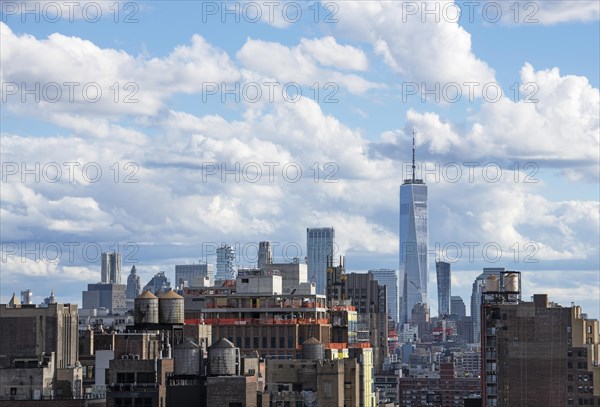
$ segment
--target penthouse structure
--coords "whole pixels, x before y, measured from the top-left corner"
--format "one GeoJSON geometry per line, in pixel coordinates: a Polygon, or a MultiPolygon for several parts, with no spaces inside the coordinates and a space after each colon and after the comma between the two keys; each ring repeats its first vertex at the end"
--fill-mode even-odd
{"type": "Polygon", "coordinates": [[[292,289],[284,293],[284,280],[291,286],[303,287],[302,274],[277,270],[241,269],[234,283],[226,280],[221,286],[184,289],[186,323],[202,323],[212,325],[213,342],[225,337],[242,351],[255,350],[262,356],[296,357],[302,343],[312,336],[326,344],[330,342],[331,327],[327,314],[326,299],[324,295],[314,294],[314,290],[292,289]]]}

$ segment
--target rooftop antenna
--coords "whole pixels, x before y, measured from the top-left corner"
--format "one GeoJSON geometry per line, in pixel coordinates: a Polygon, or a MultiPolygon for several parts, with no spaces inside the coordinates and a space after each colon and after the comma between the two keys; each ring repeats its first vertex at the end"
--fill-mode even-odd
{"type": "Polygon", "coordinates": [[[412,133],[413,135],[413,139],[412,160],[412,182],[414,185],[415,181],[415,167],[416,169],[415,160],[415,133],[414,129],[412,133]]]}

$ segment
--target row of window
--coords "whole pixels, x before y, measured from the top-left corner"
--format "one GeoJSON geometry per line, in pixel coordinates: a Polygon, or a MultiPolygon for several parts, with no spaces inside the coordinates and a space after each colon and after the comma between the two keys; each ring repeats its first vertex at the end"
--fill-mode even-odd
{"type": "Polygon", "coordinates": [[[263,348],[261,349],[273,348],[288,349],[290,348],[295,349],[296,345],[293,337],[287,337],[287,342],[285,336],[280,336],[278,342],[276,337],[271,335],[270,342],[270,347],[269,344],[268,337],[262,337],[254,336],[253,338],[245,337],[243,342],[244,346],[242,348],[242,337],[238,336],[234,342],[232,337],[229,337],[228,340],[235,343],[236,347],[241,348],[250,349],[252,344],[252,349],[256,349],[263,348]]]}
{"type": "Polygon", "coordinates": [[[156,383],[156,372],[136,372],[138,373],[130,372],[121,372],[117,374],[117,383],[156,383]]]}
{"type": "Polygon", "coordinates": [[[115,398],[114,403],[115,407],[152,407],[152,398],[115,398]]]}

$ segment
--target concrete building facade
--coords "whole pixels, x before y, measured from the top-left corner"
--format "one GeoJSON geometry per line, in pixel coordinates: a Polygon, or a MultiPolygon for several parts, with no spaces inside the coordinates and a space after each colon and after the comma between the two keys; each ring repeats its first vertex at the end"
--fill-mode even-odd
{"type": "Polygon", "coordinates": [[[600,371],[598,367],[600,346],[599,341],[598,322],[584,318],[578,306],[562,307],[548,301],[547,294],[535,294],[532,302],[500,303],[496,301],[485,301],[482,307],[482,323],[483,337],[482,348],[483,370],[482,374],[484,407],[500,407],[517,406],[528,407],[539,406],[558,407],[574,405],[600,405],[600,371]]]}
{"type": "Polygon", "coordinates": [[[9,308],[6,304],[0,304],[0,368],[14,367],[14,360],[28,358],[42,360],[44,356],[55,353],[55,368],[65,368],[69,366],[74,366],[78,358],[78,315],[77,304],[61,304],[50,304],[46,307],[37,307],[33,305],[17,305],[9,308]]]}

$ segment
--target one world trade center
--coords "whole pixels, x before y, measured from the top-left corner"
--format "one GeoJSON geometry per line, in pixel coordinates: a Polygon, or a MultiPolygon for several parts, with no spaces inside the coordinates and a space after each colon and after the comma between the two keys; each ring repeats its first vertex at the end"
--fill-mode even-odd
{"type": "Polygon", "coordinates": [[[428,228],[427,187],[422,179],[416,179],[415,152],[415,141],[413,132],[412,176],[404,181],[400,188],[400,214],[399,225],[400,248],[399,289],[402,294],[400,306],[401,310],[400,319],[401,325],[410,321],[413,308],[417,303],[426,304],[427,297],[428,261],[427,257],[428,241],[428,228]]]}

